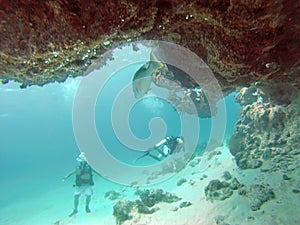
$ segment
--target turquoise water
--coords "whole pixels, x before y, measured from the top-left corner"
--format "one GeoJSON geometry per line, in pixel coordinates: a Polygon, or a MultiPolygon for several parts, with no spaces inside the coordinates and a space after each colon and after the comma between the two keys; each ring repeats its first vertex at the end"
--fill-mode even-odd
{"type": "Polygon", "coordinates": [[[6,204],[10,201],[15,201],[22,197],[26,197],[27,194],[32,195],[34,189],[35,193],[45,191],[54,186],[57,186],[57,180],[61,178],[64,173],[74,166],[74,162],[70,158],[75,158],[78,154],[75,140],[72,131],[72,101],[74,92],[67,87],[72,83],[76,83],[76,81],[69,81],[68,84],[50,84],[44,87],[31,87],[27,89],[19,89],[19,85],[13,82],[6,85],[1,85],[0,93],[1,111],[0,122],[1,126],[0,131],[1,141],[0,146],[1,156],[0,160],[1,178],[1,192],[6,193],[0,200],[0,204],[6,204]]]}
{"type": "MultiPolygon", "coordinates": [[[[72,122],[72,106],[75,94],[81,78],[70,78],[64,83],[59,83],[50,84],[40,87],[33,86],[25,89],[20,89],[19,84],[12,82],[5,85],[0,85],[0,101],[1,105],[0,112],[0,170],[1,182],[0,191],[3,195],[0,199],[0,209],[11,204],[17,204],[21,201],[40,197],[53,190],[71,184],[61,183],[61,178],[76,165],[76,158],[79,152],[73,131],[72,122]]],[[[132,74],[140,65],[136,64],[118,71],[105,86],[99,96],[95,109],[95,121],[98,132],[105,145],[112,155],[123,162],[130,163],[137,157],[142,153],[129,148],[122,144],[115,135],[110,120],[110,111],[113,101],[121,87],[133,78],[124,74],[132,74]]],[[[144,139],[151,135],[148,125],[152,118],[158,117],[163,119],[167,128],[166,134],[176,136],[181,133],[180,115],[169,102],[159,97],[149,96],[138,101],[131,110],[129,114],[129,124],[132,131],[138,138],[144,139]]],[[[235,123],[239,115],[239,105],[233,102],[234,93],[225,98],[227,116],[225,136],[225,143],[233,132],[235,123]]],[[[201,130],[199,137],[199,144],[204,143],[209,139],[211,126],[211,119],[198,119],[201,130]]],[[[143,162],[150,164],[154,162],[150,160],[143,162]]],[[[109,185],[110,181],[99,181],[108,183],[104,185],[109,185]]],[[[191,130],[191,135],[195,131],[191,130]]],[[[66,209],[67,214],[70,209],[66,209]]]]}
{"type": "MultiPolygon", "coordinates": [[[[114,101],[118,96],[121,89],[131,82],[133,71],[136,71],[143,64],[139,63],[137,64],[133,64],[118,71],[113,75],[105,85],[98,97],[97,103],[95,108],[96,114],[95,119],[98,133],[104,144],[113,156],[122,161],[128,163],[133,163],[131,162],[142,154],[127,147],[119,141],[114,132],[114,128],[111,123],[111,117],[114,101]]],[[[166,124],[166,130],[167,128],[166,136],[180,136],[181,130],[180,115],[168,101],[156,96],[149,96],[141,99],[137,102],[129,112],[129,116],[128,121],[130,129],[137,138],[145,139],[151,136],[151,131],[148,126],[152,118],[161,118],[166,124]]]]}
{"type": "MultiPolygon", "coordinates": [[[[12,82],[6,85],[1,85],[0,94],[1,107],[0,112],[0,121],[1,125],[0,132],[1,140],[0,144],[1,154],[0,162],[2,187],[7,194],[0,201],[3,202],[7,198],[14,198],[9,194],[9,190],[16,185],[23,189],[29,186],[34,185],[42,179],[47,175],[46,181],[58,179],[67,171],[74,166],[74,160],[77,156],[79,151],[77,147],[72,128],[72,103],[76,87],[78,84],[79,79],[70,80],[63,84],[49,84],[44,87],[30,87],[26,89],[19,89],[18,84],[12,82]]],[[[132,110],[131,124],[135,118],[138,118],[132,126],[135,133],[142,138],[149,136],[149,130],[145,128],[149,119],[153,116],[167,117],[166,123],[172,122],[171,128],[169,127],[168,134],[175,135],[179,133],[180,124],[174,123],[173,118],[177,119],[178,115],[168,103],[161,108],[159,112],[147,111],[141,104],[132,110]],[[139,111],[144,116],[138,116],[139,111]]],[[[234,128],[234,124],[238,118],[238,111],[239,107],[233,100],[234,93],[225,98],[227,114],[227,118],[226,137],[229,137],[234,128]]],[[[117,142],[109,123],[107,125],[104,138],[108,143],[117,143],[112,149],[117,150],[112,154],[123,153],[121,157],[126,157],[127,151],[119,151],[123,146],[117,142]]],[[[201,128],[205,130],[199,140],[204,143],[209,137],[210,125],[210,119],[200,119],[201,128]]]]}

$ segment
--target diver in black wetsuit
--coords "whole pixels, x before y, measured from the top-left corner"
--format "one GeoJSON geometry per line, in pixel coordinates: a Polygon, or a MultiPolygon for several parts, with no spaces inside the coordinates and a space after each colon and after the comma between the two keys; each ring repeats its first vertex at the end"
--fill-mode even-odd
{"type": "Polygon", "coordinates": [[[182,150],[184,147],[184,139],[182,136],[178,137],[168,136],[156,144],[151,148],[146,151],[147,152],[135,160],[136,161],[147,156],[149,156],[158,161],[160,161],[165,158],[174,153],[174,152],[178,152],[182,150]]]}

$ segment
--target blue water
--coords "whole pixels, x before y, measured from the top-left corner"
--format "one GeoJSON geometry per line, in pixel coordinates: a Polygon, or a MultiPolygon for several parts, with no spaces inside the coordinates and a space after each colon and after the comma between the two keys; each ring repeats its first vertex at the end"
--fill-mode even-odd
{"type": "MultiPolygon", "coordinates": [[[[76,165],[76,158],[79,152],[73,132],[72,121],[72,107],[75,94],[81,78],[70,78],[64,83],[55,83],[39,87],[34,86],[23,89],[19,89],[19,84],[12,82],[5,85],[0,85],[0,101],[1,105],[0,112],[0,176],[1,180],[0,191],[3,195],[0,199],[0,212],[2,206],[43,195],[51,190],[62,186],[61,178],[76,165]]],[[[121,143],[115,135],[110,122],[110,110],[112,106],[113,100],[121,87],[133,78],[125,75],[131,74],[140,66],[136,64],[118,71],[105,86],[99,96],[95,109],[95,121],[98,132],[105,145],[113,156],[124,162],[130,163],[137,157],[141,155],[141,153],[127,147],[121,143]]],[[[180,115],[168,101],[158,97],[150,96],[137,102],[129,114],[129,124],[132,131],[138,138],[145,139],[151,135],[148,125],[152,118],[159,117],[163,119],[167,128],[166,134],[176,136],[181,133],[180,115]]],[[[233,132],[235,123],[239,115],[239,105],[233,102],[234,93],[225,98],[227,116],[225,138],[228,139],[233,132]]],[[[199,137],[199,143],[205,143],[210,137],[211,119],[198,119],[201,130],[199,137]]]]}
{"type": "MultiPolygon", "coordinates": [[[[70,80],[63,84],[49,84],[44,87],[30,87],[26,89],[19,89],[18,84],[12,82],[6,85],[0,85],[0,100],[1,104],[0,113],[0,134],[1,138],[0,147],[0,167],[2,184],[1,187],[6,195],[0,199],[1,203],[7,198],[14,198],[10,195],[11,187],[22,187],[23,190],[32,186],[37,184],[44,179],[48,181],[59,179],[67,171],[74,166],[74,160],[78,154],[79,150],[77,147],[72,128],[72,102],[79,79],[70,80]]],[[[178,119],[178,113],[174,112],[171,106],[167,103],[158,111],[147,111],[142,104],[138,104],[131,112],[130,123],[134,133],[141,138],[147,137],[150,134],[147,128],[148,120],[154,116],[160,116],[164,118],[167,124],[171,124],[167,133],[171,135],[178,135],[180,126],[178,119]]],[[[227,115],[227,124],[225,137],[229,137],[233,130],[239,114],[239,107],[233,100],[234,93],[225,98],[227,115]]],[[[130,151],[126,151],[124,146],[117,141],[110,124],[103,116],[102,120],[106,122],[104,139],[106,145],[114,144],[112,154],[119,154],[119,158],[126,157],[130,151]]],[[[208,139],[210,128],[210,119],[199,119],[201,129],[209,132],[202,132],[200,140],[203,142],[208,139]]],[[[39,189],[47,189],[41,185],[39,189]]]]}
{"type": "Polygon", "coordinates": [[[8,200],[15,200],[20,197],[14,195],[17,193],[25,196],[29,193],[32,194],[32,188],[37,192],[42,192],[56,185],[64,173],[74,166],[74,162],[70,160],[75,158],[78,152],[72,129],[72,103],[74,92],[67,86],[77,82],[69,80],[68,84],[50,84],[44,87],[32,87],[23,90],[19,89],[19,85],[13,82],[6,85],[1,85],[0,94],[0,100],[1,104],[0,113],[0,137],[1,135],[0,150],[1,192],[7,194],[0,199],[0,204],[4,203],[8,200]],[[46,180],[48,187],[42,185],[46,180]]]}
{"type": "MultiPolygon", "coordinates": [[[[113,156],[123,162],[130,163],[136,158],[142,154],[127,147],[119,141],[115,134],[114,128],[111,123],[111,117],[114,101],[120,93],[120,90],[132,81],[132,77],[133,71],[136,71],[143,64],[137,63],[123,68],[115,73],[106,83],[98,97],[98,100],[95,109],[96,110],[95,117],[97,129],[99,135],[104,144],[113,156]]],[[[181,130],[180,115],[168,101],[160,97],[154,96],[147,96],[137,101],[130,111],[128,120],[130,129],[128,132],[132,132],[137,138],[146,139],[152,135],[148,125],[152,118],[161,118],[166,124],[167,131],[165,136],[180,136],[181,130]]]]}

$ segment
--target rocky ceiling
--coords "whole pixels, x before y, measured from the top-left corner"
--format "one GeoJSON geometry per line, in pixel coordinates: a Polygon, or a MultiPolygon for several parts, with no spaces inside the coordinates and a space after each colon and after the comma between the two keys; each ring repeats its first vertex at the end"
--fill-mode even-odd
{"type": "Polygon", "coordinates": [[[0,0],[0,33],[1,37],[0,48],[0,77],[3,83],[13,80],[20,82],[22,87],[35,84],[40,85],[55,81],[62,82],[69,76],[81,76],[93,61],[101,59],[101,55],[109,49],[120,44],[135,40],[152,39],[171,41],[188,48],[198,54],[212,69],[220,83],[224,92],[237,86],[247,85],[255,81],[267,81],[271,80],[289,83],[298,87],[299,71],[300,66],[299,57],[299,42],[300,28],[299,17],[300,9],[298,0],[193,0],[189,1],[175,0],[147,0],[141,1],[129,0],[113,1],[91,0],[56,0],[51,1],[19,0],[0,0]]]}

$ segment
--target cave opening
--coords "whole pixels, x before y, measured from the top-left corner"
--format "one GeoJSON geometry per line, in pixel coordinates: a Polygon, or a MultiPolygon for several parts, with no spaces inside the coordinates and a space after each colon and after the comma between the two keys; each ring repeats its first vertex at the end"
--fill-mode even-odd
{"type": "MultiPolygon", "coordinates": [[[[45,85],[44,87],[32,86],[25,89],[19,89],[18,83],[12,82],[1,85],[1,101],[2,105],[0,115],[2,125],[1,134],[2,138],[1,147],[3,154],[0,165],[10,171],[5,179],[17,176],[19,168],[23,170],[22,177],[30,176],[25,183],[47,172],[50,168],[57,172],[63,170],[72,165],[78,151],[78,147],[72,129],[72,105],[78,90],[82,78],[69,78],[63,83],[56,83],[45,85]],[[54,161],[63,166],[53,168],[54,161]]],[[[154,134],[154,139],[147,144],[152,145],[165,136],[181,136],[181,117],[186,117],[187,128],[191,123],[194,127],[195,120],[200,131],[188,130],[186,140],[192,137],[197,139],[192,152],[197,148],[206,145],[210,137],[212,122],[210,118],[202,118],[184,111],[179,111],[169,99],[170,93],[168,89],[152,84],[150,92],[148,96],[137,101],[128,113],[129,127],[138,138],[147,139],[154,134]],[[158,97],[154,95],[155,91],[161,93],[158,97]],[[159,130],[153,132],[154,127],[159,130]]],[[[95,121],[97,132],[105,137],[103,143],[110,147],[113,156],[126,163],[132,163],[134,158],[138,157],[141,153],[124,144],[120,143],[119,137],[115,133],[115,129],[110,123],[111,111],[107,110],[115,104],[116,95],[132,82],[132,74],[144,63],[149,59],[150,48],[140,46],[137,56],[140,62],[123,68],[119,71],[114,71],[114,76],[109,79],[100,92],[95,103],[95,121]],[[126,77],[126,73],[131,75],[126,77]]],[[[226,107],[224,112],[228,114],[224,139],[218,142],[227,143],[234,129],[234,123],[238,120],[239,110],[238,104],[234,103],[234,93],[225,97],[226,107]]],[[[136,53],[131,47],[116,49],[113,62],[116,62],[121,55],[130,55],[129,51],[136,53]]],[[[153,160],[145,160],[146,164],[152,164],[153,160]]],[[[118,116],[125,112],[119,111],[118,116]]]]}
{"type": "MultiPolygon", "coordinates": [[[[177,105],[175,99],[182,99],[187,92],[191,97],[190,101],[194,104],[197,97],[201,100],[196,94],[199,88],[194,81],[179,75],[183,72],[167,64],[175,74],[165,74],[172,82],[166,83],[163,78],[161,83],[154,79],[145,95],[138,99],[135,98],[132,81],[135,73],[148,61],[152,50],[147,46],[140,46],[137,52],[130,45],[122,48],[115,48],[112,60],[107,62],[106,66],[96,69],[86,76],[104,77],[103,86],[95,90],[82,81],[84,77],[69,78],[63,83],[48,84],[43,87],[32,86],[22,90],[15,81],[0,85],[0,98],[2,105],[0,112],[1,127],[0,131],[1,139],[0,147],[2,156],[0,165],[0,169],[7,171],[2,177],[3,183],[2,189],[8,193],[1,201],[1,208],[13,204],[16,209],[21,209],[30,200],[41,202],[45,194],[51,189],[60,190],[62,185],[57,182],[60,176],[74,166],[79,150],[78,143],[74,134],[74,100],[80,96],[85,98],[76,107],[83,109],[81,113],[88,111],[89,105],[85,105],[90,99],[93,107],[95,129],[109,153],[116,159],[125,164],[142,168],[160,163],[150,158],[143,158],[136,163],[135,159],[140,157],[144,153],[141,149],[151,146],[166,136],[182,136],[181,127],[186,125],[187,129],[183,134],[188,147],[189,142],[196,140],[185,164],[179,169],[182,174],[187,169],[198,168],[206,151],[208,156],[202,168],[204,172],[211,168],[218,168],[222,163],[229,164],[228,159],[222,161],[224,149],[230,147],[230,157],[234,160],[234,164],[243,170],[260,168],[264,171],[270,169],[263,160],[273,160],[277,153],[284,149],[283,157],[297,151],[294,147],[297,125],[294,121],[297,115],[297,91],[279,84],[277,97],[268,95],[270,87],[259,84],[247,87],[242,87],[218,100],[215,105],[216,113],[211,117],[202,114],[177,105]],[[137,144],[136,140],[127,143],[125,139],[133,138],[127,134],[132,134],[138,139],[144,139],[148,141],[144,146],[137,144]],[[212,134],[212,126],[216,126],[217,130],[221,130],[221,134],[215,134],[217,138],[221,136],[221,140],[215,141],[212,134]],[[183,83],[187,85],[173,91],[168,85],[175,87],[183,83]],[[12,189],[16,184],[23,186],[22,190],[12,189]],[[226,126],[220,129],[218,125],[223,123],[224,117],[226,126]],[[213,149],[207,149],[209,140],[213,149]],[[277,129],[283,132],[275,135],[277,129]],[[137,62],[131,61],[136,56],[137,62]],[[117,64],[118,68],[110,69],[117,64]],[[215,157],[220,157],[219,162],[215,157]],[[19,196],[18,201],[14,196],[19,196]],[[119,123],[122,129],[118,128],[119,123]],[[105,77],[106,73],[110,75],[105,77]]],[[[122,189],[122,185],[98,177],[94,179],[104,187],[99,193],[113,189],[122,189]]],[[[63,186],[63,193],[53,192],[52,198],[56,195],[63,200],[69,186],[63,186]]],[[[188,175],[193,177],[200,173],[200,181],[205,180],[207,175],[199,170],[188,175]]],[[[212,198],[223,198],[222,194],[213,195],[208,190],[214,183],[207,187],[206,195],[212,198]]],[[[145,174],[150,183],[162,174],[145,174]]],[[[279,171],[279,164],[275,164],[271,171],[279,171]]],[[[90,139],[90,133],[82,127],[86,137],[90,139]]],[[[194,178],[190,178],[189,184],[194,186],[194,178]]],[[[66,204],[62,202],[61,210],[65,211],[66,204]]],[[[89,122],[82,117],[83,124],[89,122]]],[[[165,181],[170,182],[173,176],[165,181]]]]}

